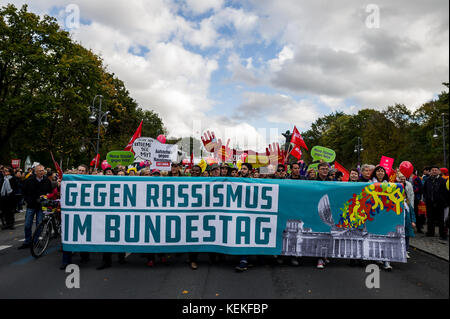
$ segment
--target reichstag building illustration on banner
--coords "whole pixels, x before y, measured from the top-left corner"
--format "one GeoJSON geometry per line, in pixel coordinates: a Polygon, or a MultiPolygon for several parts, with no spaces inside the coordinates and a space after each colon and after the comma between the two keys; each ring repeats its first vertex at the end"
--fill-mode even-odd
{"type": "Polygon", "coordinates": [[[335,225],[331,214],[331,210],[329,205],[328,196],[325,195],[319,203],[318,211],[319,215],[323,222],[331,227],[330,233],[317,232],[313,232],[311,228],[305,228],[303,220],[288,220],[286,228],[283,232],[282,254],[285,255],[338,258],[355,259],[406,262],[404,225],[396,225],[396,232],[390,232],[386,235],[377,235],[369,233],[366,229],[338,229],[335,225]]]}

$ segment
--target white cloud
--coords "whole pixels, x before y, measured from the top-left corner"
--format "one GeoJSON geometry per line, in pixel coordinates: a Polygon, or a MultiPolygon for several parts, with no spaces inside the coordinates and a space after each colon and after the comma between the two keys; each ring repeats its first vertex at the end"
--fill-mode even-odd
{"type": "Polygon", "coordinates": [[[370,106],[380,108],[397,103],[403,103],[413,109],[443,89],[441,82],[448,81],[448,13],[448,1],[435,1],[427,3],[419,1],[400,1],[392,2],[384,0],[376,2],[380,10],[380,29],[370,29],[364,24],[368,14],[365,10],[366,4],[357,1],[347,0],[333,2],[321,0],[315,1],[304,1],[300,4],[294,0],[277,1],[263,0],[251,0],[254,11],[260,17],[261,35],[267,42],[276,41],[283,45],[277,57],[267,61],[267,84],[282,90],[288,90],[294,95],[301,94],[316,95],[332,108],[336,105],[332,100],[339,101],[351,99],[362,107],[370,106]],[[289,59],[282,58],[288,51],[289,59]]]}
{"type": "Polygon", "coordinates": [[[289,96],[282,94],[273,94],[254,92],[247,92],[243,94],[245,100],[236,112],[234,118],[239,119],[256,119],[261,118],[273,123],[281,123],[292,124],[294,123],[300,127],[306,127],[309,125],[320,115],[317,110],[317,104],[313,101],[305,99],[298,101],[295,100],[289,96]]]}
{"type": "MultiPolygon", "coordinates": [[[[448,0],[425,1],[377,0],[380,11],[380,29],[368,29],[364,23],[367,17],[366,4],[356,0],[329,1],[323,0],[297,1],[249,0],[236,9],[223,0],[165,0],[101,1],[79,0],[75,3],[80,9],[81,20],[91,24],[71,30],[73,38],[102,56],[109,70],[123,80],[132,97],[143,107],[153,109],[161,115],[171,136],[191,134],[193,115],[204,123],[223,130],[227,127],[235,128],[239,132],[264,139],[254,126],[250,125],[245,115],[252,114],[277,125],[294,124],[307,126],[321,115],[317,110],[317,103],[325,104],[332,110],[351,112],[364,107],[382,108],[395,103],[402,103],[413,109],[430,99],[443,89],[441,82],[449,81],[448,0]],[[231,73],[230,79],[219,79],[241,87],[243,101],[239,111],[231,115],[229,108],[215,109],[224,105],[209,98],[210,91],[216,89],[211,82],[213,72],[225,73],[221,66],[231,73]],[[283,92],[283,94],[250,92],[243,83],[265,89],[264,92],[283,92]],[[268,46],[278,48],[278,52],[268,57],[265,50],[268,46]],[[205,114],[211,109],[222,116],[209,118],[205,114]],[[214,53],[200,53],[211,49],[214,53]],[[147,52],[140,56],[142,49],[147,52]]],[[[69,0],[37,0],[33,1],[11,0],[17,7],[29,1],[30,11],[40,14],[59,11],[58,20],[64,27],[64,7],[73,2],[69,0]]]]}
{"type": "Polygon", "coordinates": [[[216,11],[222,8],[224,1],[222,0],[186,0],[187,10],[191,10],[193,13],[197,14],[201,14],[207,12],[207,11],[212,9],[212,10],[216,11]]]}

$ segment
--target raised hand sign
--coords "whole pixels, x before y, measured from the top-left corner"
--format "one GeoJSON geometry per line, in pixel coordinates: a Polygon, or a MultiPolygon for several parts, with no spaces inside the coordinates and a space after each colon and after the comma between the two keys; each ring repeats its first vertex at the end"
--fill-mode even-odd
{"type": "Polygon", "coordinates": [[[231,161],[236,162],[240,159],[244,162],[251,163],[254,168],[265,166],[271,164],[276,165],[279,163],[284,163],[284,156],[285,152],[280,150],[279,143],[274,143],[267,148],[265,153],[261,153],[250,150],[237,150],[229,147],[230,139],[228,139],[226,145],[223,145],[222,140],[216,138],[214,132],[207,131],[201,138],[206,151],[214,153],[214,157],[223,162],[231,161]],[[246,154],[244,160],[240,157],[246,154]]]}

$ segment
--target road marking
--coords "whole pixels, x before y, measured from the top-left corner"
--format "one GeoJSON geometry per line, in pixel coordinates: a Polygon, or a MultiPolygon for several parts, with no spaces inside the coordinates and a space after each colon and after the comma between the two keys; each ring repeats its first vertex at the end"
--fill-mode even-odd
{"type": "Polygon", "coordinates": [[[2,250],[12,247],[12,245],[0,245],[0,250],[2,250]]]}

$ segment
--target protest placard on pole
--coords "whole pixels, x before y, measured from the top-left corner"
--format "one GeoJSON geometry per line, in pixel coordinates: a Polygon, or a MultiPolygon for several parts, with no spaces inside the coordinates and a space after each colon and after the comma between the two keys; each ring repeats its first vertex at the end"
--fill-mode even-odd
{"type": "Polygon", "coordinates": [[[178,145],[166,144],[161,143],[155,139],[146,137],[140,137],[134,141],[133,145],[133,149],[135,153],[135,160],[147,160],[151,162],[150,169],[156,169],[169,171],[171,166],[171,162],[176,161],[177,159],[178,145]]]}
{"type": "Polygon", "coordinates": [[[379,165],[385,168],[387,175],[390,175],[391,170],[394,163],[394,159],[389,157],[383,156],[382,155],[379,165]]]}
{"type": "Polygon", "coordinates": [[[336,154],[334,150],[321,146],[314,146],[311,151],[311,156],[314,162],[315,161],[323,160],[324,162],[331,163],[335,160],[336,156],[336,154]]]}
{"type": "Polygon", "coordinates": [[[134,161],[134,154],[130,151],[112,151],[107,154],[107,161],[111,166],[113,168],[120,165],[126,166],[131,165],[134,161]]]}

